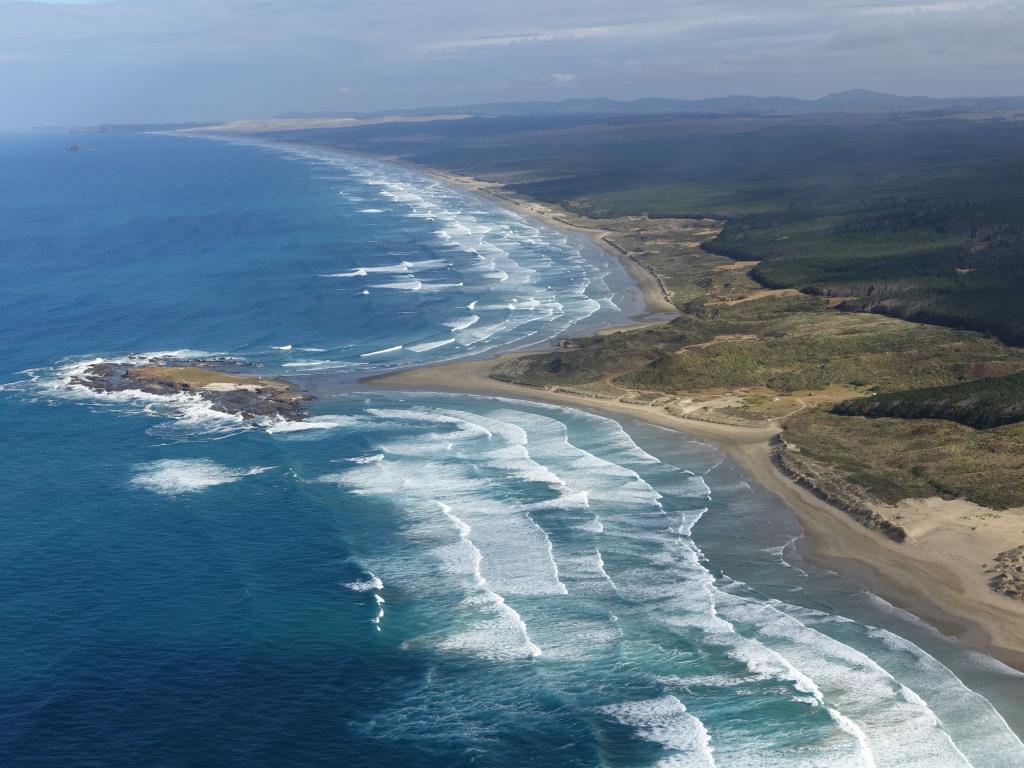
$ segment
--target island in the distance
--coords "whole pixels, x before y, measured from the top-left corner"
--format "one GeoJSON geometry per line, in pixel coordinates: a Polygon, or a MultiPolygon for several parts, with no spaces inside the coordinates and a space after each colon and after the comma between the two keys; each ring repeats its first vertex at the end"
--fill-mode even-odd
{"type": "Polygon", "coordinates": [[[199,359],[176,365],[150,363],[139,365],[103,362],[93,364],[71,382],[99,392],[137,391],[149,394],[170,396],[185,393],[194,394],[210,402],[212,408],[225,413],[239,415],[248,420],[264,417],[275,417],[290,421],[301,421],[307,416],[302,404],[314,397],[299,391],[296,385],[283,379],[226,372],[220,368],[226,361],[199,359]]]}

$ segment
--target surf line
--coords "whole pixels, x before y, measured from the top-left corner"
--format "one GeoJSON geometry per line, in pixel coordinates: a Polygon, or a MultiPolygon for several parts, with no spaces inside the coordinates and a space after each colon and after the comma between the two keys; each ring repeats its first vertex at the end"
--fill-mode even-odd
{"type": "Polygon", "coordinates": [[[530,657],[536,658],[542,655],[541,649],[533,642],[528,633],[527,627],[520,614],[505,601],[504,597],[490,589],[487,585],[486,578],[482,576],[481,566],[483,557],[481,552],[470,537],[472,528],[455,514],[451,506],[439,501],[435,501],[445,516],[451,521],[458,532],[460,539],[468,543],[472,550],[474,563],[474,580],[477,587],[488,594],[518,629],[523,639],[530,657]]]}
{"type": "Polygon", "coordinates": [[[363,358],[375,356],[389,353],[399,351],[403,349],[403,345],[398,345],[384,349],[371,352],[363,353],[359,356],[363,358]]]}

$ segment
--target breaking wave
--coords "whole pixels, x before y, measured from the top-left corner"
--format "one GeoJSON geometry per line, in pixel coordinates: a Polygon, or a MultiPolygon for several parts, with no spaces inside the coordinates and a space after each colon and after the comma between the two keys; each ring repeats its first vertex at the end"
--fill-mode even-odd
{"type": "Polygon", "coordinates": [[[245,477],[264,473],[274,467],[255,467],[247,469],[235,469],[223,466],[209,459],[166,459],[135,466],[136,474],[131,480],[131,484],[158,494],[174,496],[182,494],[199,492],[211,487],[232,483],[245,477]]]}

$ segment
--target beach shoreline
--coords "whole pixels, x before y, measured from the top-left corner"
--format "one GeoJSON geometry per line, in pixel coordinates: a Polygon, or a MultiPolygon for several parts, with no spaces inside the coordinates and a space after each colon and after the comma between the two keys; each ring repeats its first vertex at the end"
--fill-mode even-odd
{"type": "Polygon", "coordinates": [[[491,200],[504,207],[540,220],[552,227],[585,234],[607,254],[619,262],[641,290],[649,315],[679,315],[679,310],[671,301],[671,296],[658,276],[635,259],[628,250],[611,239],[612,231],[579,226],[560,216],[556,208],[510,195],[500,190],[501,185],[415,166],[408,167],[447,183],[455,185],[491,200]]]}
{"type": "MultiPolygon", "coordinates": [[[[797,545],[802,555],[815,564],[853,579],[881,598],[1016,669],[1024,671],[1024,604],[991,591],[982,566],[995,552],[961,558],[950,552],[950,541],[933,548],[930,541],[897,542],[865,526],[785,473],[778,464],[772,442],[783,432],[780,426],[742,427],[676,416],[651,406],[502,381],[488,375],[496,364],[538,353],[529,349],[417,367],[361,378],[360,383],[383,389],[426,392],[444,392],[504,397],[573,407],[611,417],[634,419],[710,443],[730,457],[744,475],[777,497],[794,515],[805,534],[797,545]]],[[[455,186],[555,228],[588,235],[605,253],[617,259],[641,290],[648,312],[599,332],[603,334],[659,323],[679,314],[660,278],[609,237],[610,231],[582,226],[566,220],[557,207],[508,195],[499,184],[425,167],[398,158],[364,155],[369,158],[398,165],[455,186]]],[[[930,498],[923,505],[944,501],[930,498]]]]}
{"type": "MultiPolygon", "coordinates": [[[[540,221],[553,228],[585,235],[605,253],[621,264],[640,290],[647,309],[646,313],[630,318],[635,321],[642,321],[652,316],[666,319],[680,314],[659,276],[640,263],[628,250],[611,239],[613,232],[598,228],[586,227],[566,220],[558,207],[514,196],[503,190],[503,185],[416,164],[395,156],[380,156],[332,147],[328,147],[334,150],[396,165],[464,190],[472,194],[491,201],[506,209],[540,221]]],[[[615,329],[634,327],[629,324],[623,324],[615,329]]]]}
{"type": "Polygon", "coordinates": [[[501,190],[501,184],[490,182],[424,167],[398,160],[390,160],[395,164],[404,166],[446,183],[454,184],[472,193],[526,216],[539,219],[552,227],[587,234],[596,246],[621,264],[640,290],[649,315],[678,315],[679,311],[662,281],[657,275],[638,261],[628,250],[611,239],[613,232],[575,224],[558,215],[558,209],[544,204],[513,197],[501,190]]]}
{"type": "Polygon", "coordinates": [[[944,634],[958,638],[1017,670],[1024,671],[1024,604],[991,591],[981,570],[971,573],[972,559],[949,558],[948,553],[911,543],[898,543],[881,533],[869,529],[788,477],[776,466],[771,441],[781,433],[779,427],[741,427],[677,417],[647,405],[621,402],[493,379],[489,374],[496,364],[524,356],[517,352],[481,359],[455,361],[361,378],[360,383],[383,389],[416,392],[443,392],[503,397],[573,407],[616,419],[627,418],[675,431],[683,437],[708,442],[731,458],[745,476],[780,499],[793,513],[805,533],[798,546],[808,561],[853,579],[883,599],[929,623],[944,634]]]}

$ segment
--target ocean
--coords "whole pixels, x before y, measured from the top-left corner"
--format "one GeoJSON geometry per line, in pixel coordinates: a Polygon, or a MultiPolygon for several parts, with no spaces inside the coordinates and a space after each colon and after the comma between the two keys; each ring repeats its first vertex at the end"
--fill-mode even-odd
{"type": "Polygon", "coordinates": [[[65,136],[39,135],[0,138],[0,289],[2,296],[0,586],[0,764],[7,766],[695,766],[1024,766],[1022,675],[935,630],[848,579],[805,562],[795,545],[801,529],[777,499],[747,481],[728,458],[706,443],[648,425],[513,399],[373,391],[357,379],[386,369],[517,349],[619,323],[641,311],[641,298],[620,267],[583,237],[556,231],[411,170],[315,148],[155,135],[88,135],[69,153],[65,136]],[[196,398],[95,394],[73,384],[74,375],[94,360],[173,360],[220,354],[317,390],[308,423],[250,422],[215,412],[196,398]]]}

